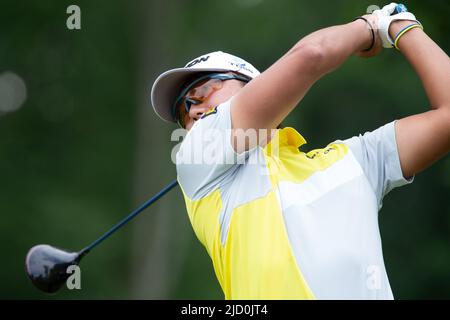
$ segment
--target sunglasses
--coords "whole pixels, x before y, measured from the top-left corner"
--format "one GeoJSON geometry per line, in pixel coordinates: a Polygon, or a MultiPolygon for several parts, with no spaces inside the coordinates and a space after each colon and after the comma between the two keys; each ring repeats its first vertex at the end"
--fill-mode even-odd
{"type": "Polygon", "coordinates": [[[248,83],[250,79],[244,76],[235,74],[215,73],[210,74],[198,78],[188,84],[180,93],[174,103],[172,109],[172,113],[177,123],[183,128],[185,128],[185,119],[189,112],[192,105],[200,104],[203,102],[214,92],[221,89],[224,81],[235,79],[248,83]]]}

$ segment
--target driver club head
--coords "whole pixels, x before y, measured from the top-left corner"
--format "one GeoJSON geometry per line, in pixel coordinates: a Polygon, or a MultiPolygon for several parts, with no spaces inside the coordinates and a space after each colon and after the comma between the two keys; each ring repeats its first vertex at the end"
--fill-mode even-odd
{"type": "Polygon", "coordinates": [[[29,250],[26,257],[25,266],[28,277],[37,288],[47,293],[53,293],[59,290],[66,281],[70,274],[67,273],[67,268],[71,265],[78,265],[84,254],[76,252],[69,252],[47,245],[41,244],[33,247],[29,250]]]}
{"type": "Polygon", "coordinates": [[[28,276],[34,285],[39,289],[48,293],[53,293],[59,290],[71,275],[67,272],[70,265],[78,265],[81,259],[94,248],[117,231],[172,189],[178,185],[178,181],[175,179],[152,197],[146,201],[124,218],[117,223],[99,238],[78,252],[70,252],[44,244],[34,246],[28,251],[25,262],[25,269],[28,276]]]}

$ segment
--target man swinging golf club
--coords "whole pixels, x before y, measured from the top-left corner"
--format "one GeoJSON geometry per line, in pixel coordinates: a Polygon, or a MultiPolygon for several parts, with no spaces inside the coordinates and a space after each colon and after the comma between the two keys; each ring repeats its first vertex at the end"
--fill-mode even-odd
{"type": "Polygon", "coordinates": [[[450,59],[424,31],[421,24],[404,6],[393,3],[346,24],[323,29],[306,36],[261,75],[249,62],[219,51],[204,55],[179,68],[162,73],[154,83],[151,96],[154,109],[163,120],[177,122],[188,131],[177,154],[177,178],[183,192],[189,217],[197,237],[205,247],[212,260],[215,272],[226,299],[393,299],[384,264],[378,222],[378,213],[384,196],[394,188],[412,182],[414,176],[450,151],[450,59]],[[338,140],[323,148],[304,153],[299,149],[306,141],[294,128],[279,128],[280,124],[303,98],[311,86],[324,75],[334,70],[353,54],[365,57],[375,56],[382,48],[397,48],[412,65],[422,82],[430,102],[431,110],[391,122],[371,132],[342,141],[338,140]],[[254,140],[247,133],[252,130],[258,133],[254,140]]]}

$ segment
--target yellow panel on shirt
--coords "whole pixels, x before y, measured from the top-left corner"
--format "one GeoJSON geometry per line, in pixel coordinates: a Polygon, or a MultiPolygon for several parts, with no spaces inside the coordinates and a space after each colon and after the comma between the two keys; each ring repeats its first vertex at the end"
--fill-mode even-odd
{"type": "MultiPolygon", "coordinates": [[[[220,237],[219,214],[222,208],[220,193],[219,189],[199,200],[191,200],[185,194],[185,199],[189,217],[197,237],[206,248],[213,262],[215,272],[227,299],[313,299],[314,296],[303,277],[294,257],[285,228],[280,205],[273,190],[263,197],[234,208],[225,245],[221,245],[220,237]]],[[[279,141],[276,151],[271,147],[276,144],[272,142],[265,148],[265,155],[269,170],[273,173],[266,177],[272,179],[273,187],[281,180],[300,182],[306,179],[317,170],[323,170],[345,154],[346,150],[345,145],[335,145],[323,150],[317,150],[309,154],[301,153],[298,148],[305,140],[293,128],[286,128],[279,131],[279,136],[274,137],[273,141],[279,141]]]]}

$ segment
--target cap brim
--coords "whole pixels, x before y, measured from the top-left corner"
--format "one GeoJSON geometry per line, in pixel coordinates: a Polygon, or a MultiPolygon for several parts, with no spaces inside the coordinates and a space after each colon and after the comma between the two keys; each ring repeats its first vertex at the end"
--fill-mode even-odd
{"type": "Polygon", "coordinates": [[[155,113],[163,120],[169,122],[176,122],[172,114],[172,107],[175,99],[178,94],[181,87],[186,80],[193,74],[201,72],[223,72],[221,71],[229,72],[229,69],[215,68],[197,68],[193,69],[177,68],[165,72],[156,79],[151,90],[151,100],[155,113]]]}

